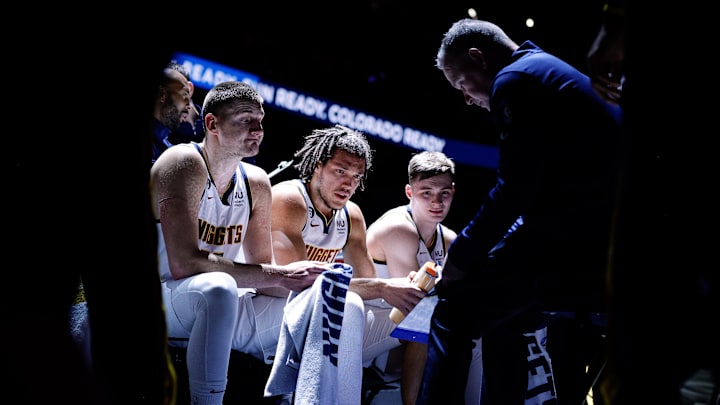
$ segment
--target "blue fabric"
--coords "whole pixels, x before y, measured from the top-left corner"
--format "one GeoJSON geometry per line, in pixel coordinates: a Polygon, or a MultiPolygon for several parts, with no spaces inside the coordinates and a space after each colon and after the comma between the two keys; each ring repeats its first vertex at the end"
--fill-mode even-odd
{"type": "MultiPolygon", "coordinates": [[[[482,336],[488,403],[523,404],[528,380],[523,332],[535,330],[550,319],[544,311],[604,311],[607,261],[616,191],[621,113],[619,107],[607,104],[596,95],[586,75],[527,40],[512,55],[512,62],[499,71],[493,82],[490,97],[491,118],[496,128],[499,157],[496,182],[471,220],[450,246],[443,273],[454,275],[441,280],[436,287],[439,300],[433,313],[428,341],[428,356],[418,404],[462,403],[473,340],[482,336]]],[[[569,375],[563,365],[553,362],[553,369],[560,368],[559,376],[569,375]]],[[[566,360],[567,367],[573,367],[577,357],[566,360]]]]}
{"type": "Polygon", "coordinates": [[[171,129],[166,126],[159,121],[153,117],[153,131],[152,154],[152,163],[154,163],[163,151],[172,145],[169,139],[171,133],[171,129]]]}
{"type": "MultiPolygon", "coordinates": [[[[490,101],[493,120],[497,128],[500,156],[496,182],[474,216],[450,247],[450,261],[470,277],[482,279],[489,273],[489,268],[500,268],[504,271],[550,271],[548,281],[538,280],[540,284],[551,286],[554,295],[572,293],[556,285],[570,275],[568,286],[578,285],[572,277],[590,277],[586,284],[591,287],[604,274],[613,207],[620,110],[601,101],[593,91],[587,76],[558,58],[543,51],[531,42],[526,40],[513,55],[513,62],[500,71],[493,82],[490,101]],[[492,255],[482,254],[491,251],[501,240],[505,246],[492,255]],[[507,232],[521,216],[524,223],[512,232],[507,232]]],[[[602,291],[592,291],[595,300],[602,291]]]]}

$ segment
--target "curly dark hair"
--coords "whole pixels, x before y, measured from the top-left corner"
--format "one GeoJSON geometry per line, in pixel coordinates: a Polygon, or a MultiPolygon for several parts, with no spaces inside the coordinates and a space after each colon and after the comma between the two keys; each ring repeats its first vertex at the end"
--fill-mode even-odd
{"type": "Polygon", "coordinates": [[[333,156],[336,150],[343,150],[365,160],[365,169],[359,185],[360,190],[364,190],[366,179],[372,165],[373,152],[364,134],[356,130],[340,125],[321,129],[316,129],[306,136],[304,144],[293,156],[300,161],[293,166],[299,171],[301,179],[305,182],[310,180],[316,167],[319,162],[324,164],[333,156]]]}

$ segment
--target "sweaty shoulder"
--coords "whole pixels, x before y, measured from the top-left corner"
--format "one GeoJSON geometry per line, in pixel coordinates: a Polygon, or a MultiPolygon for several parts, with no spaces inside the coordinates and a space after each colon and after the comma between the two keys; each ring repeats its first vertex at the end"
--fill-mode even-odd
{"type": "Polygon", "coordinates": [[[405,229],[414,232],[416,227],[408,217],[407,212],[407,206],[403,205],[403,206],[396,207],[389,210],[384,213],[374,222],[369,226],[368,231],[370,233],[375,233],[384,234],[393,230],[405,229]]]}
{"type": "Polygon", "coordinates": [[[258,166],[245,162],[241,162],[244,168],[250,182],[253,183],[260,183],[265,184],[270,188],[270,180],[268,175],[266,171],[262,168],[258,166]]]}
{"type": "Polygon", "coordinates": [[[265,204],[270,208],[271,200],[271,185],[269,177],[264,169],[255,165],[244,162],[241,162],[245,171],[250,187],[254,202],[253,206],[256,206],[255,202],[265,204]]]}
{"type": "Polygon", "coordinates": [[[417,245],[419,237],[415,225],[411,222],[406,214],[406,206],[393,209],[387,211],[368,227],[367,234],[368,247],[374,259],[386,260],[389,253],[385,254],[385,246],[393,246],[392,249],[405,252],[417,249],[417,245]]]}
{"type": "Polygon", "coordinates": [[[298,182],[290,180],[286,180],[281,182],[277,183],[272,186],[272,190],[273,210],[301,209],[304,211],[307,209],[304,198],[300,190],[300,186],[298,182]]]}
{"type": "Polygon", "coordinates": [[[347,201],[346,206],[348,210],[348,213],[352,221],[353,220],[360,220],[365,221],[364,216],[361,209],[358,204],[352,201],[347,201]]]}
{"type": "Polygon", "coordinates": [[[151,168],[151,177],[171,175],[179,173],[202,173],[204,177],[206,171],[206,167],[203,159],[201,155],[192,144],[180,144],[172,146],[164,151],[155,162],[151,168]]]}
{"type": "Polygon", "coordinates": [[[159,218],[159,204],[164,201],[182,201],[186,202],[195,201],[201,195],[208,176],[206,167],[201,155],[191,145],[179,144],[165,150],[151,168],[150,174],[151,182],[151,191],[153,211],[155,218],[159,218]]]}
{"type": "Polygon", "coordinates": [[[302,199],[302,195],[299,188],[299,184],[295,181],[291,180],[286,180],[281,182],[277,183],[272,186],[273,197],[277,196],[284,198],[297,198],[302,199]]]}

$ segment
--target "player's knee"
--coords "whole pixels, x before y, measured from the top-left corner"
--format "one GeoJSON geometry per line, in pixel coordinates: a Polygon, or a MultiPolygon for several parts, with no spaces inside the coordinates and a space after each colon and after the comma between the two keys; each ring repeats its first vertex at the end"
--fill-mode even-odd
{"type": "Polygon", "coordinates": [[[352,323],[352,325],[357,325],[361,332],[364,326],[365,320],[364,321],[365,316],[364,303],[362,299],[358,294],[348,290],[346,296],[343,327],[346,327],[346,323],[352,323]]]}
{"type": "Polygon", "coordinates": [[[237,290],[237,284],[234,278],[227,273],[219,272],[213,272],[211,273],[204,273],[201,278],[197,287],[202,294],[209,307],[218,305],[229,306],[237,306],[238,293],[237,290]]]}

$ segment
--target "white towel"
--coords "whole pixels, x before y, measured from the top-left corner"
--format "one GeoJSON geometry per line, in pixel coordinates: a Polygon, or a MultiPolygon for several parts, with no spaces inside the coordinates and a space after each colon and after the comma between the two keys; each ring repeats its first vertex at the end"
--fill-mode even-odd
{"type": "MultiPolygon", "coordinates": [[[[344,352],[338,368],[341,337],[341,329],[344,317],[347,292],[351,276],[352,268],[345,264],[335,264],[334,268],[323,273],[311,287],[299,293],[291,293],[286,304],[284,317],[272,370],[265,387],[265,396],[272,396],[294,393],[295,405],[316,404],[360,404],[360,390],[348,390],[339,388],[348,384],[342,378],[346,378],[348,370],[361,369],[361,352],[348,357],[344,352]]],[[[362,332],[358,341],[344,343],[343,347],[362,346],[362,332]]],[[[356,385],[360,387],[362,381],[358,380],[356,385]]]]}

